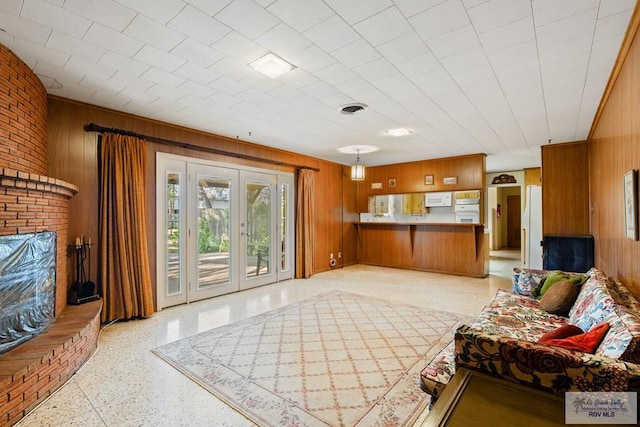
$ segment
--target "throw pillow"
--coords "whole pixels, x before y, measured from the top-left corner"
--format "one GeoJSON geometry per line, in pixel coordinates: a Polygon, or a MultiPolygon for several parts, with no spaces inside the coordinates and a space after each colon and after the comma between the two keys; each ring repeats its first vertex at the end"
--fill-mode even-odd
{"type": "Polygon", "coordinates": [[[594,353],[603,339],[609,329],[609,323],[605,322],[594,327],[589,331],[585,333],[568,337],[569,338],[555,339],[549,339],[544,342],[538,341],[538,343],[546,344],[560,347],[572,350],[581,351],[587,353],[594,353]]]}
{"type": "Polygon", "coordinates": [[[545,292],[540,300],[540,307],[549,313],[563,316],[567,315],[575,302],[579,294],[579,287],[569,279],[565,279],[556,283],[545,292]]]}
{"type": "Polygon", "coordinates": [[[555,339],[562,339],[577,335],[585,333],[582,329],[577,326],[570,324],[565,324],[565,325],[550,331],[542,335],[537,342],[540,343],[545,343],[550,340],[555,339]]]}

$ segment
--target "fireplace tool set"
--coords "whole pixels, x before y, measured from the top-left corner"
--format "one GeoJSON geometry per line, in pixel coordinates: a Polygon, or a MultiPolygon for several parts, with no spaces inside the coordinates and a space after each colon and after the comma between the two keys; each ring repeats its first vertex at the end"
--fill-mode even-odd
{"type": "Polygon", "coordinates": [[[76,238],[73,248],[76,256],[76,279],[70,290],[69,297],[69,303],[76,305],[99,299],[99,294],[95,283],[88,278],[91,274],[91,248],[93,245],[90,238],[85,243],[84,236],[76,238]],[[88,276],[85,270],[85,261],[88,261],[88,276]]]}

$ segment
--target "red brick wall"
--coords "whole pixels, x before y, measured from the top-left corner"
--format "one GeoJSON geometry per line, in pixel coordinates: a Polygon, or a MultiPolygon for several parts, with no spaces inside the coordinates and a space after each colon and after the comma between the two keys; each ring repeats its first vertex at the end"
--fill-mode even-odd
{"type": "Polygon", "coordinates": [[[6,47],[0,44],[0,167],[8,167],[42,175],[47,175],[47,96],[45,88],[41,82],[28,66],[6,47]]]}

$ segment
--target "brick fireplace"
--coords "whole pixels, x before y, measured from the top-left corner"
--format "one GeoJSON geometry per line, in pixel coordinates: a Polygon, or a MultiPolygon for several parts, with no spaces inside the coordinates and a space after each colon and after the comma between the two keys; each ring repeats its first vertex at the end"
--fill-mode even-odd
{"type": "Polygon", "coordinates": [[[25,63],[6,47],[0,44],[0,235],[7,235],[53,231],[57,236],[56,290],[55,321],[43,333],[0,356],[0,425],[12,425],[70,378],[87,359],[96,346],[100,324],[99,318],[101,300],[82,306],[67,306],[67,295],[69,284],[69,239],[68,232],[69,214],[68,201],[79,191],[75,185],[47,176],[47,93],[40,80],[25,63]]]}

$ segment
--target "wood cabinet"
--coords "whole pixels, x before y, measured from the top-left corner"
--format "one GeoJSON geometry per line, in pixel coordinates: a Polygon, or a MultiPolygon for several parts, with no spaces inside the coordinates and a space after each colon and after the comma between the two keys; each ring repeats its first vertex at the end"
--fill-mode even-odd
{"type": "Polygon", "coordinates": [[[356,224],[358,231],[358,262],[366,264],[419,270],[475,277],[485,277],[488,273],[488,252],[486,246],[488,242],[483,225],[458,224],[391,223],[370,222],[356,224]]]}

